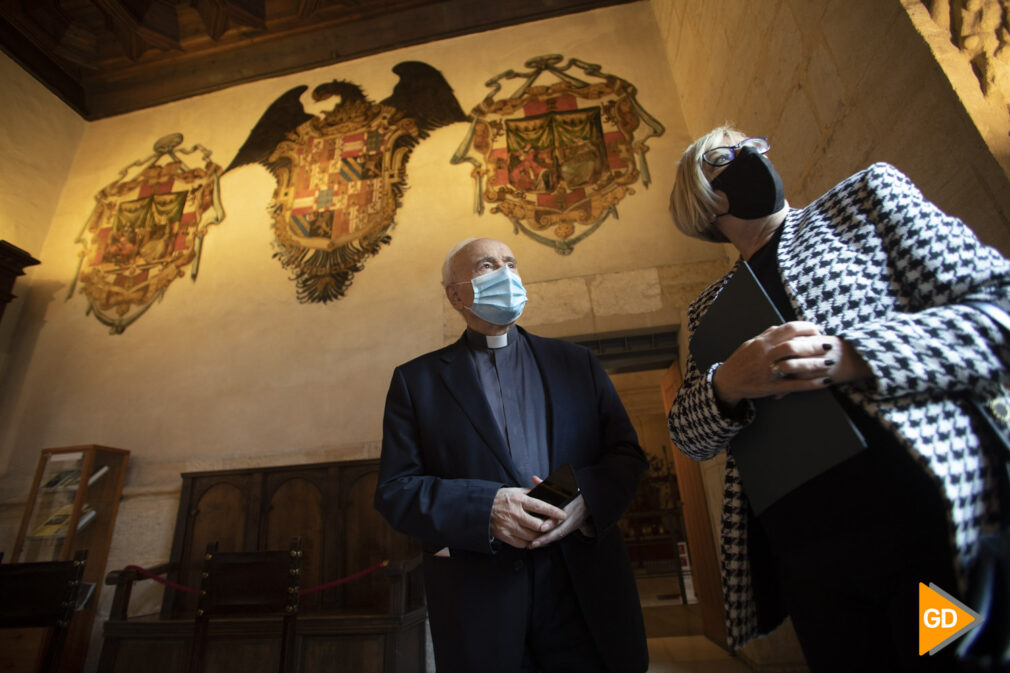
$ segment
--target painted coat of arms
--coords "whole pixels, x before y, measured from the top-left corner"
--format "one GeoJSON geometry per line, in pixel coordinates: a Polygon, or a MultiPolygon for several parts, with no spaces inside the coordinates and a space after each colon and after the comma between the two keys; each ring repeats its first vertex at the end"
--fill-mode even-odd
{"type": "Polygon", "coordinates": [[[121,333],[163,296],[169,285],[189,268],[195,282],[203,239],[211,225],[219,223],[224,217],[219,191],[220,166],[210,160],[210,151],[197,144],[188,150],[178,149],[183,140],[182,134],[172,134],[159,139],[154,146],[154,155],[137,161],[123,169],[117,179],[95,195],[96,205],[77,240],[83,246],[78,270],[67,297],[71,298],[78,283],[89,302],[89,310],[115,334],[121,333]],[[190,168],[181,157],[200,150],[202,164],[190,168]]]}
{"type": "Polygon", "coordinates": [[[648,188],[650,178],[645,157],[648,139],[662,134],[665,128],[642,108],[636,98],[637,88],[621,78],[601,72],[600,66],[573,58],[563,65],[561,55],[548,55],[526,61],[526,72],[508,70],[486,82],[492,90],[472,111],[470,129],[452,159],[452,163],[470,162],[474,167],[475,211],[482,214],[485,200],[493,205],[491,212],[505,214],[515,228],[539,242],[553,247],[559,254],[570,254],[576,244],[597,229],[609,215],[617,216],[616,204],[634,192],[633,185],[640,180],[648,188]],[[507,98],[496,99],[505,80],[522,79],[518,89],[507,98]],[[552,75],[554,82],[537,83],[544,74],[552,75]]]}
{"type": "Polygon", "coordinates": [[[435,128],[466,119],[447,82],[437,70],[422,62],[403,62],[392,68],[400,79],[391,96],[379,103],[370,102],[357,84],[338,80],[314,88],[312,95],[317,102],[336,96],[339,100],[331,110],[316,116],[307,114],[299,99],[307,89],[304,85],[286,92],[268,108],[227,170],[251,163],[266,165],[278,182],[270,208],[275,238],[275,256],[294,279],[299,302],[326,302],[343,297],[365,260],[389,242],[396,212],[406,185],[406,166],[411,150],[435,128]]]}

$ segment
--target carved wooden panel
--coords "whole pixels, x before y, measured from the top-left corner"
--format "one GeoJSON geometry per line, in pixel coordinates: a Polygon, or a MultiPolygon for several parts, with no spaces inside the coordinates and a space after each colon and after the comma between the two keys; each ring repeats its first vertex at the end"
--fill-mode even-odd
{"type": "MultiPolygon", "coordinates": [[[[208,543],[218,541],[220,551],[238,551],[246,549],[249,530],[250,508],[255,502],[250,496],[250,488],[253,481],[248,475],[230,476],[220,480],[211,478],[198,481],[191,503],[184,509],[180,503],[180,519],[185,515],[185,553],[179,558],[180,568],[177,581],[184,586],[197,587],[202,560],[208,543]]],[[[196,605],[196,596],[178,591],[175,595],[178,605],[177,610],[188,614],[194,612],[196,605]]]]}
{"type": "MultiPolygon", "coordinates": [[[[416,560],[420,553],[419,544],[392,530],[372,506],[378,471],[378,459],[342,462],[184,474],[171,561],[182,569],[168,577],[186,586],[199,586],[200,561],[208,542],[218,540],[220,550],[254,551],[286,548],[292,536],[301,536],[304,545],[302,588],[316,586],[368,568],[382,560],[399,561],[416,560]]],[[[296,673],[423,673],[425,666],[425,614],[419,567],[412,564],[408,576],[376,572],[339,587],[302,597],[296,625],[296,673]]],[[[176,673],[184,668],[194,628],[195,601],[190,595],[167,588],[160,618],[111,619],[105,623],[99,673],[176,673]]],[[[207,670],[248,673],[276,670],[281,626],[279,618],[243,618],[211,620],[208,632],[207,670]]]]}
{"type": "MultiPolygon", "coordinates": [[[[218,541],[220,551],[250,551],[286,548],[291,537],[300,536],[304,547],[302,589],[314,587],[366,569],[384,560],[405,560],[419,555],[417,543],[394,531],[372,506],[378,474],[378,460],[355,461],[184,474],[179,513],[171,560],[180,565],[174,580],[185,586],[198,586],[201,561],[208,542],[218,541]]],[[[301,612],[340,610],[385,613],[389,606],[389,585],[382,573],[375,573],[342,586],[302,597],[301,612]]],[[[195,597],[167,589],[162,617],[186,617],[195,611],[195,597]]]]}
{"type": "MultiPolygon", "coordinates": [[[[253,673],[277,673],[280,654],[280,637],[269,638],[259,637],[235,637],[224,639],[213,639],[208,641],[205,662],[205,671],[253,673]]],[[[280,631],[278,622],[278,637],[280,631]]]]}
{"type": "Polygon", "coordinates": [[[306,638],[304,643],[302,671],[354,671],[383,670],[383,638],[377,635],[372,637],[340,638],[306,638]]]}
{"type": "MultiPolygon", "coordinates": [[[[324,581],[323,570],[325,566],[323,553],[324,533],[324,494],[320,484],[306,478],[295,477],[282,480],[270,496],[266,520],[265,549],[282,549],[288,546],[290,539],[295,536],[301,537],[303,554],[301,586],[305,588],[317,586],[324,581]]],[[[319,605],[321,597],[315,593],[302,599],[302,609],[319,605]]]]}
{"type": "MultiPolygon", "coordinates": [[[[348,539],[358,540],[359,544],[347,547],[346,568],[365,568],[383,559],[374,558],[374,550],[388,550],[395,554],[397,545],[393,538],[392,531],[374,508],[372,502],[377,482],[378,473],[377,469],[350,474],[344,490],[344,496],[341,510],[343,517],[343,528],[348,539]]],[[[384,578],[373,574],[346,586],[343,598],[344,605],[349,608],[361,608],[376,604],[386,594],[384,578]]]]}

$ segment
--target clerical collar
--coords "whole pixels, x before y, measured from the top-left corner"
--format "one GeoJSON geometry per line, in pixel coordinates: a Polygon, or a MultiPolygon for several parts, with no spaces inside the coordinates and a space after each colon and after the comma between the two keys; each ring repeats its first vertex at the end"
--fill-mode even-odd
{"type": "Polygon", "coordinates": [[[511,326],[505,334],[499,335],[485,335],[468,328],[465,334],[468,343],[471,348],[480,349],[499,349],[507,346],[515,339],[516,331],[515,326],[511,326]]]}

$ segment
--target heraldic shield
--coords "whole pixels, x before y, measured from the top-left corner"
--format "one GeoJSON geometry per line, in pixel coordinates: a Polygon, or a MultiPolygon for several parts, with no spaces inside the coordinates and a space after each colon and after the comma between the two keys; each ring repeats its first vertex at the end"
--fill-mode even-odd
{"type": "Polygon", "coordinates": [[[393,119],[400,116],[395,108],[362,100],[354,105],[341,104],[321,118],[314,118],[295,129],[290,140],[282,141],[268,160],[275,165],[278,182],[271,209],[276,243],[275,255],[285,268],[298,276],[298,300],[303,301],[324,301],[341,295],[345,289],[340,272],[347,272],[347,282],[365,257],[376,253],[381,244],[388,242],[388,232],[393,225],[399,184],[405,180],[407,147],[396,142],[403,136],[417,138],[420,132],[412,119],[393,119]]]}
{"type": "Polygon", "coordinates": [[[294,279],[299,302],[325,302],[342,298],[366,260],[390,241],[390,233],[406,182],[406,166],[411,151],[433,129],[466,118],[440,72],[422,62],[402,62],[392,69],[401,78],[392,95],[377,104],[367,99],[359,85],[339,79],[316,87],[312,94],[314,100],[339,99],[332,109],[319,115],[307,115],[299,99],[308,87],[300,86],[285,93],[268,108],[226,172],[248,163],[262,163],[278,181],[269,207],[275,239],[275,256],[294,279]]]}
{"type": "Polygon", "coordinates": [[[219,223],[224,217],[219,191],[220,166],[210,160],[211,152],[198,144],[186,151],[179,148],[183,140],[182,134],[172,134],[159,139],[154,146],[155,154],[125,167],[117,179],[95,195],[96,205],[77,240],[83,247],[76,277],[67,296],[69,300],[78,284],[89,302],[89,310],[115,334],[121,333],[163,296],[169,285],[189,268],[194,282],[197,275],[203,239],[211,225],[219,223]],[[189,167],[180,157],[200,150],[203,166],[189,167]]]}
{"type": "Polygon", "coordinates": [[[472,122],[467,134],[452,159],[452,163],[469,162],[475,167],[471,174],[475,181],[475,211],[482,214],[485,201],[494,204],[492,212],[508,216],[515,228],[539,242],[553,247],[559,254],[570,254],[576,244],[597,229],[610,214],[617,216],[616,204],[634,192],[633,185],[640,180],[646,188],[651,182],[646,161],[647,140],[664,132],[665,128],[637,103],[635,87],[623,79],[600,72],[600,66],[572,58],[562,67],[563,56],[551,54],[526,61],[527,72],[507,71],[487,81],[492,90],[471,113],[472,122]],[[495,100],[504,80],[523,79],[521,86],[507,99],[495,100]],[[537,79],[549,72],[557,81],[538,85],[537,79]],[[578,78],[569,71],[577,67],[586,80],[578,78]]]}

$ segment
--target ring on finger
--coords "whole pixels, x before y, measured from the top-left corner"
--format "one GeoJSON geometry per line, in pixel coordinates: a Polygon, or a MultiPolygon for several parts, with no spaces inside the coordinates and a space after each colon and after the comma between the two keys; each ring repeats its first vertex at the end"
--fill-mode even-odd
{"type": "Polygon", "coordinates": [[[771,372],[774,377],[778,379],[784,379],[789,375],[781,369],[780,364],[781,363],[777,362],[772,362],[769,366],[771,372]]]}

